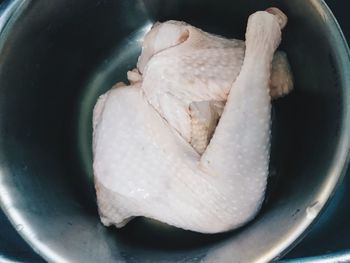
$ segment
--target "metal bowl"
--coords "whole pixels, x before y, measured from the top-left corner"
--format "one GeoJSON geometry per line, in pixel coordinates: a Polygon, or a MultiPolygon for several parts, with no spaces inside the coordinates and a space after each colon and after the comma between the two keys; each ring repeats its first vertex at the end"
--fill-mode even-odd
{"type": "Polygon", "coordinates": [[[46,260],[54,262],[263,262],[276,259],[292,248],[316,219],[342,179],[348,161],[350,128],[350,65],[348,49],[338,25],[323,1],[311,0],[247,1],[153,0],[74,0],[47,1],[43,0],[15,0],[2,2],[0,23],[0,199],[2,208],[23,238],[46,260]],[[186,21],[209,31],[229,37],[243,38],[248,14],[271,6],[279,6],[290,18],[281,49],[287,51],[295,75],[296,89],[291,95],[274,103],[273,140],[268,194],[262,211],[254,221],[240,230],[219,235],[202,235],[169,227],[139,218],[120,230],[102,227],[98,218],[91,172],[91,111],[98,95],[111,87],[116,81],[125,80],[125,73],[135,65],[143,34],[155,20],[177,19],[186,21]]]}

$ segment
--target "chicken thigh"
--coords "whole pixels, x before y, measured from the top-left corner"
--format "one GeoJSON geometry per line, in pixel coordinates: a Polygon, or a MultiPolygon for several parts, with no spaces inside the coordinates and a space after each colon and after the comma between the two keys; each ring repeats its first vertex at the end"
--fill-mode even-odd
{"type": "Polygon", "coordinates": [[[132,85],[118,85],[99,98],[94,110],[93,128],[94,176],[100,217],[104,224],[122,227],[135,216],[145,216],[184,229],[205,233],[216,233],[231,230],[241,226],[255,217],[263,202],[268,174],[270,135],[271,100],[269,86],[277,78],[278,96],[285,94],[290,88],[291,76],[284,56],[278,61],[276,78],[271,77],[271,66],[275,52],[281,40],[281,31],[288,19],[280,10],[274,8],[252,14],[248,20],[246,42],[227,40],[207,33],[183,23],[173,22],[156,25],[146,37],[144,49],[138,63],[138,70],[127,73],[132,85]],[[152,45],[147,46],[147,38],[157,38],[152,45]],[[162,37],[173,43],[164,47],[162,37]],[[174,33],[169,35],[161,33],[162,29],[174,33]],[[290,80],[280,81],[285,74],[290,80]],[[152,36],[154,30],[160,31],[152,36]]]}
{"type": "MultiPolygon", "coordinates": [[[[214,131],[222,112],[232,85],[240,72],[244,57],[245,49],[244,41],[233,39],[228,39],[207,33],[186,23],[178,21],[168,21],[163,23],[156,23],[145,37],[141,54],[139,58],[137,68],[144,75],[137,78],[135,72],[129,72],[129,78],[132,83],[137,79],[143,81],[142,88],[149,102],[181,135],[186,141],[190,143],[200,155],[204,152],[214,131]]],[[[285,52],[277,52],[274,57],[270,85],[270,94],[275,98],[281,97],[289,93],[293,87],[293,79],[285,52]]]]}

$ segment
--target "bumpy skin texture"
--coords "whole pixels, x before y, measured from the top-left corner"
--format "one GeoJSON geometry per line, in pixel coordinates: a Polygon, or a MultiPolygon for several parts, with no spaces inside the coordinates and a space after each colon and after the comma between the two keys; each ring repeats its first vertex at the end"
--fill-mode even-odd
{"type": "MultiPolygon", "coordinates": [[[[175,129],[192,145],[199,154],[204,153],[220,117],[233,83],[236,79],[241,69],[245,52],[245,41],[224,38],[206,33],[199,29],[180,21],[166,21],[168,22],[155,24],[144,40],[143,49],[138,62],[138,69],[143,75],[143,83],[142,87],[149,102],[169,123],[175,129]]],[[[274,57],[270,82],[270,92],[273,98],[281,97],[289,93],[293,87],[293,79],[287,57],[284,52],[277,52],[274,57]]]]}
{"type": "MultiPolygon", "coordinates": [[[[280,10],[272,9],[267,12],[258,12],[250,16],[247,28],[245,50],[243,42],[228,40],[209,34],[179,22],[170,22],[165,28],[158,24],[145,38],[146,45],[159,38],[144,49],[137,66],[142,75],[134,71],[128,74],[132,84],[128,86],[121,83],[100,97],[95,107],[93,123],[94,129],[93,139],[95,183],[100,216],[104,224],[120,227],[136,216],[146,216],[185,229],[205,233],[215,233],[227,231],[241,226],[251,220],[259,210],[263,200],[268,175],[271,101],[269,90],[271,65],[275,51],[281,41],[281,29],[286,23],[286,18],[280,10]],[[200,140],[215,130],[209,143],[200,140]],[[218,120],[218,116],[222,116],[216,128],[213,122],[218,120]],[[193,60],[197,63],[194,70],[193,60]],[[202,128],[203,134],[197,135],[202,128]]],[[[280,70],[281,76],[287,71],[280,70]]]]}

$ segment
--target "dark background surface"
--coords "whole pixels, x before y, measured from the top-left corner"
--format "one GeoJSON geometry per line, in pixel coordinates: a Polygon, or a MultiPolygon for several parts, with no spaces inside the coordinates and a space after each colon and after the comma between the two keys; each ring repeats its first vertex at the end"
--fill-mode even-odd
{"type": "MultiPolygon", "coordinates": [[[[350,208],[350,172],[349,172],[340,188],[327,209],[323,214],[317,224],[312,227],[310,232],[303,241],[290,252],[286,257],[290,259],[313,256],[346,250],[350,250],[350,218],[347,217],[345,211],[350,208]]],[[[5,262],[43,262],[21,238],[8,221],[4,214],[0,210],[0,263],[5,262]]],[[[326,0],[339,22],[348,41],[350,41],[350,19],[348,15],[350,8],[350,2],[345,0],[326,0]]],[[[1,5],[2,0],[0,0],[1,5]]]]}

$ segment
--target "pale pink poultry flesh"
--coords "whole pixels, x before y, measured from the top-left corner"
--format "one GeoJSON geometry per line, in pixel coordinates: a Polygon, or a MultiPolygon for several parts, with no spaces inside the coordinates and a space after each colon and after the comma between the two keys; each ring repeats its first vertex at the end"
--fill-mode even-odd
{"type": "Polygon", "coordinates": [[[217,233],[237,228],[251,220],[258,212],[264,199],[269,163],[271,98],[284,96],[292,89],[293,81],[286,54],[275,52],[281,40],[281,29],[287,24],[287,18],[278,8],[252,13],[248,22],[245,42],[237,40],[229,40],[209,34],[182,22],[172,21],[156,24],[145,37],[143,50],[136,69],[127,73],[131,86],[121,83],[100,97],[94,109],[93,133],[94,172],[98,206],[102,222],[106,225],[124,226],[134,216],[145,216],[181,228],[204,233],[217,233]]]}
{"type": "MultiPolygon", "coordinates": [[[[209,34],[199,29],[179,21],[168,21],[164,23],[156,23],[145,37],[141,54],[138,61],[138,68],[128,72],[128,77],[131,84],[139,81],[143,81],[142,87],[148,100],[156,109],[195,149],[200,155],[204,152],[208,144],[223,110],[232,85],[239,73],[243,62],[245,50],[245,41],[225,38],[209,34]],[[139,74],[143,72],[143,77],[139,74]]],[[[270,93],[273,98],[279,98],[289,93],[293,87],[293,79],[286,54],[280,51],[275,53],[272,65],[272,73],[270,81],[270,93]]]]}

